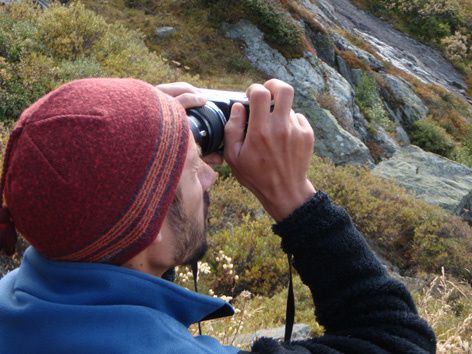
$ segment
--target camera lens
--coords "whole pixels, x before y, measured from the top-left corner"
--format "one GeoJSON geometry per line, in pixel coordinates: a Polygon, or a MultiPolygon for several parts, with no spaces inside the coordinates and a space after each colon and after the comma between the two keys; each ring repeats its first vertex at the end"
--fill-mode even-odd
{"type": "Polygon", "coordinates": [[[224,127],[227,121],[227,119],[221,109],[212,102],[208,101],[203,107],[188,109],[187,112],[192,133],[197,144],[201,147],[202,155],[207,155],[222,149],[224,136],[224,127]]]}

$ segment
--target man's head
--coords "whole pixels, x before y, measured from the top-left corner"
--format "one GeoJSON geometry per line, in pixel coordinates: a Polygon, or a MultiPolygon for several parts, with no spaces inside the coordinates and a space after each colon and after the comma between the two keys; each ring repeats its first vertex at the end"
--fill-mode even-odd
{"type": "MultiPolygon", "coordinates": [[[[129,79],[85,79],[64,85],[39,100],[24,112],[16,125],[5,154],[4,173],[4,184],[6,205],[18,230],[43,256],[58,260],[123,264],[148,248],[157,248],[160,239],[170,244],[176,228],[170,219],[177,219],[178,212],[167,213],[170,208],[181,211],[180,216],[197,223],[202,231],[197,234],[202,239],[205,225],[203,195],[208,188],[205,182],[191,182],[193,163],[198,160],[201,165],[197,170],[205,176],[215,176],[198,156],[198,150],[190,135],[185,111],[176,100],[141,81],[129,79]],[[173,202],[177,189],[182,197],[173,202]]],[[[183,234],[181,240],[172,240],[176,244],[192,245],[193,239],[183,234]]],[[[172,259],[185,262],[191,256],[180,250],[172,259]],[[180,260],[178,253],[185,255],[180,260]]],[[[213,178],[212,184],[215,177],[203,177],[207,182],[213,178]]]]}
{"type": "Polygon", "coordinates": [[[152,274],[159,275],[172,266],[183,264],[190,264],[200,259],[205,254],[207,247],[206,232],[209,197],[208,191],[215,182],[217,175],[210,166],[203,161],[200,155],[200,149],[195,143],[193,136],[190,136],[188,150],[184,166],[174,198],[158,235],[148,247],[125,263],[125,266],[152,274]]]}

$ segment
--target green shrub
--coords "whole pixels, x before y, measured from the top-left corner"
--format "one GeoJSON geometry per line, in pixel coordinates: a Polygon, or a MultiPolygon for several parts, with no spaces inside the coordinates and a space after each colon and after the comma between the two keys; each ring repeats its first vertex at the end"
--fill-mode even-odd
{"type": "Polygon", "coordinates": [[[274,235],[271,230],[272,221],[267,215],[257,219],[245,218],[240,226],[225,229],[209,236],[210,247],[212,251],[205,259],[213,269],[217,268],[218,263],[216,259],[220,250],[232,259],[234,266],[234,272],[239,276],[239,280],[235,287],[224,281],[224,277],[215,277],[212,289],[217,293],[234,295],[245,289],[250,289],[253,293],[266,296],[270,296],[287,284],[288,278],[288,272],[287,259],[280,248],[280,238],[274,235]]]}
{"type": "Polygon", "coordinates": [[[287,56],[291,57],[302,56],[304,47],[302,40],[303,29],[297,24],[287,15],[283,9],[278,7],[275,2],[260,0],[243,0],[243,5],[246,11],[247,16],[264,32],[268,42],[272,44],[283,53],[287,56]]]}
{"type": "Polygon", "coordinates": [[[19,75],[16,64],[7,62],[4,58],[0,57],[0,120],[11,120],[17,118],[23,110],[36,99],[48,91],[42,82],[36,82],[32,77],[28,83],[24,83],[19,75]]]}
{"type": "Polygon", "coordinates": [[[392,129],[392,124],[387,117],[383,102],[380,96],[377,84],[373,76],[369,74],[363,74],[361,79],[355,88],[355,99],[357,104],[370,124],[373,130],[375,130],[375,126],[380,126],[387,129],[392,129]]]}
{"type": "MultiPolygon", "coordinates": [[[[352,166],[337,167],[314,156],[310,169],[309,176],[317,189],[327,192],[333,201],[347,209],[356,225],[365,236],[371,246],[382,256],[403,270],[413,273],[420,271],[439,272],[443,266],[447,272],[472,282],[472,275],[467,269],[472,269],[472,259],[468,256],[471,252],[472,228],[457,217],[437,207],[432,206],[416,199],[408,192],[394,183],[372,175],[367,168],[352,166]]],[[[212,191],[212,203],[210,211],[211,230],[209,239],[215,252],[222,250],[233,259],[237,272],[245,282],[233,289],[239,289],[244,285],[248,289],[257,293],[269,294],[277,289],[277,284],[283,285],[286,278],[285,257],[280,251],[278,238],[271,235],[269,228],[271,223],[255,197],[236,182],[234,178],[230,177],[219,181],[212,191]],[[257,250],[265,256],[255,257],[250,250],[257,250]],[[272,275],[261,277],[277,279],[258,279],[264,273],[272,275]],[[237,264],[244,264],[240,268],[237,264]]],[[[221,289],[229,289],[234,285],[226,283],[221,289]]],[[[211,264],[211,258],[215,259],[216,255],[212,254],[207,260],[211,264]]]]}
{"type": "Polygon", "coordinates": [[[303,30],[301,26],[292,19],[277,1],[257,0],[243,0],[239,1],[229,0],[199,0],[202,5],[210,7],[210,20],[218,24],[224,21],[229,22],[233,22],[243,18],[247,18],[252,22],[263,32],[265,38],[269,44],[280,51],[285,56],[291,58],[302,56],[305,48],[303,40],[303,30]]]}
{"type": "Polygon", "coordinates": [[[472,127],[471,127],[463,142],[462,146],[459,147],[454,151],[453,156],[454,160],[455,160],[460,163],[467,165],[467,166],[472,168],[472,127]]]}
{"type": "Polygon", "coordinates": [[[416,122],[415,122],[409,130],[409,134],[412,144],[417,145],[423,149],[446,157],[450,155],[454,147],[454,142],[451,136],[447,133],[445,129],[441,127],[430,117],[416,122]]]}
{"type": "Polygon", "coordinates": [[[228,176],[227,178],[220,178],[215,186],[211,189],[211,203],[209,213],[210,219],[209,228],[210,232],[217,232],[228,228],[232,228],[241,224],[246,216],[254,217],[263,215],[264,211],[259,201],[247,189],[243,187],[232,177],[228,176]]]}
{"type": "Polygon", "coordinates": [[[472,238],[472,228],[463,221],[438,207],[432,206],[414,198],[411,194],[394,183],[372,175],[368,169],[353,166],[335,167],[315,157],[309,175],[317,189],[327,192],[335,203],[346,208],[350,214],[355,224],[378,253],[404,271],[416,272],[421,271],[440,272],[443,265],[449,273],[472,282],[472,261],[470,257],[472,238]]]}
{"type": "Polygon", "coordinates": [[[18,62],[21,58],[21,54],[35,49],[35,39],[37,32],[37,30],[35,26],[29,22],[19,21],[7,16],[0,14],[0,55],[10,62],[18,62]]]}
{"type": "Polygon", "coordinates": [[[54,6],[39,16],[35,24],[37,29],[37,40],[41,45],[43,53],[57,59],[63,59],[74,60],[83,56],[88,57],[94,54],[94,48],[97,43],[106,33],[109,27],[103,18],[99,17],[93,12],[84,8],[80,3],[72,3],[69,7],[59,6],[54,6]]]}
{"type": "Polygon", "coordinates": [[[172,68],[160,57],[148,49],[144,43],[142,34],[128,29],[121,25],[107,24],[103,18],[88,10],[80,2],[74,2],[68,7],[55,4],[43,11],[26,2],[8,6],[0,12],[0,120],[15,120],[27,106],[52,89],[65,82],[79,78],[112,76],[119,77],[133,77],[153,83],[178,80],[198,82],[197,78],[182,74],[172,68]]]}
{"type": "Polygon", "coordinates": [[[423,271],[430,272],[438,272],[438,264],[444,267],[448,273],[454,274],[461,277],[471,279],[472,261],[470,257],[472,250],[472,240],[470,227],[459,220],[459,218],[435,212],[429,220],[416,228],[411,253],[412,260],[415,264],[420,266],[423,271]]]}

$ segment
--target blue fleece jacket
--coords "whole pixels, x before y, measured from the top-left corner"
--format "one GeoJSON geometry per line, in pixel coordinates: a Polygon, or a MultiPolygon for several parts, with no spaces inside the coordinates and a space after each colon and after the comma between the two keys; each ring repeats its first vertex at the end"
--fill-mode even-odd
{"type": "Polygon", "coordinates": [[[121,267],[102,264],[59,262],[47,260],[30,247],[26,252],[21,267],[3,277],[0,282],[0,353],[5,354],[98,353],[102,354],[129,353],[214,353],[229,354],[238,352],[238,348],[222,346],[216,339],[207,336],[192,336],[188,331],[188,326],[201,320],[227,316],[233,313],[231,306],[222,300],[198,294],[162,279],[121,267]]]}

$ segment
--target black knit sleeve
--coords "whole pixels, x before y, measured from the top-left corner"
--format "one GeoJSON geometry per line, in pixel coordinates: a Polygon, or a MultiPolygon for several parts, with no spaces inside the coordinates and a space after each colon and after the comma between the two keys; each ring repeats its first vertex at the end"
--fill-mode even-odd
{"type": "Polygon", "coordinates": [[[414,302],[404,285],[390,277],[371,251],[360,233],[354,226],[346,211],[332,204],[326,194],[318,192],[315,196],[281,222],[273,226],[274,232],[282,237],[282,250],[294,256],[294,266],[303,281],[311,290],[319,323],[325,327],[325,335],[303,341],[287,343],[278,343],[271,339],[263,338],[254,343],[252,352],[277,354],[290,353],[435,353],[436,345],[435,335],[427,323],[418,316],[414,302]]]}

